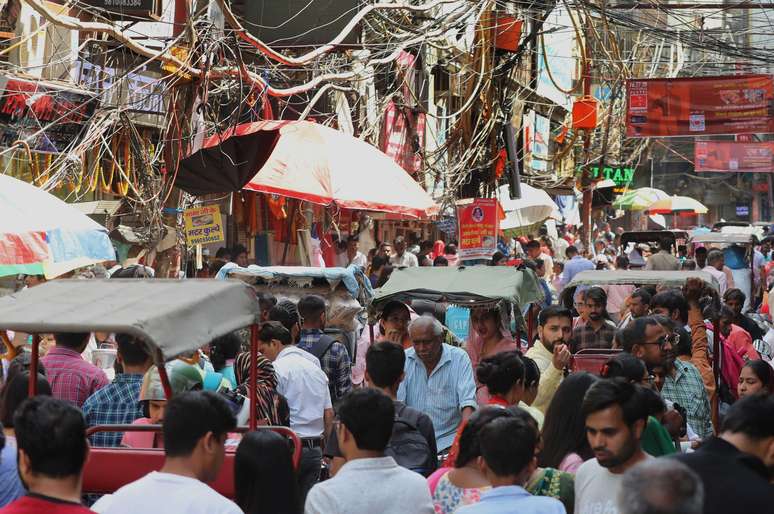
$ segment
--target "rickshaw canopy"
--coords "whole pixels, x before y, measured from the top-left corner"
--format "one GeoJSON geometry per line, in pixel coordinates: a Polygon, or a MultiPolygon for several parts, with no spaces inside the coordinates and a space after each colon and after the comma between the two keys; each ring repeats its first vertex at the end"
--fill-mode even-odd
{"type": "Polygon", "coordinates": [[[109,280],[55,280],[0,298],[0,328],[30,333],[75,332],[108,332],[129,334],[142,340],[151,348],[157,348],[165,361],[197,349],[217,338],[233,331],[254,324],[258,319],[259,305],[251,286],[239,281],[195,280],[154,280],[113,279],[109,280]]]}
{"type": "Polygon", "coordinates": [[[420,299],[453,304],[469,307],[484,306],[506,301],[522,306],[543,300],[544,296],[536,276],[532,270],[521,270],[511,267],[489,266],[473,266],[471,267],[413,267],[395,270],[385,285],[376,291],[371,307],[372,314],[378,312],[383,305],[392,300],[405,302],[414,299],[420,299]]]}
{"type": "Polygon", "coordinates": [[[753,234],[735,233],[707,232],[709,233],[698,234],[692,237],[690,241],[693,244],[701,243],[704,244],[730,244],[751,245],[755,243],[756,238],[753,234]]]}
{"type": "Polygon", "coordinates": [[[701,271],[659,271],[637,270],[590,270],[581,272],[575,275],[567,287],[584,286],[625,285],[663,285],[669,287],[682,287],[689,278],[698,278],[715,291],[719,291],[719,285],[717,281],[711,274],[701,271]]]}
{"type": "Polygon", "coordinates": [[[646,243],[659,242],[664,239],[668,239],[673,246],[678,238],[686,241],[690,238],[687,232],[679,230],[664,230],[662,231],[642,231],[624,232],[621,236],[621,244],[624,248],[629,243],[646,243]]]}

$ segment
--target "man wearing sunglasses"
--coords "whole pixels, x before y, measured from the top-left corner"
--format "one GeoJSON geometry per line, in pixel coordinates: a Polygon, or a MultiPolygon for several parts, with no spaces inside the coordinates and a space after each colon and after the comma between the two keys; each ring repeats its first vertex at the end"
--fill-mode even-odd
{"type": "Polygon", "coordinates": [[[674,350],[680,343],[679,336],[675,333],[673,323],[669,319],[662,316],[650,316],[637,319],[625,329],[618,332],[617,338],[624,350],[642,360],[650,369],[661,366],[667,371],[661,393],[663,398],[686,408],[688,417],[688,423],[701,438],[712,434],[711,413],[707,392],[698,369],[691,363],[674,358],[674,350]]]}

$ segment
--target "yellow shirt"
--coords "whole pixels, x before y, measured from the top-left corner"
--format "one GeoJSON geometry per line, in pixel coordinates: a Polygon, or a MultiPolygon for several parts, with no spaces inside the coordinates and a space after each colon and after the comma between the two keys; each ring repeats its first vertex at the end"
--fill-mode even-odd
{"type": "Polygon", "coordinates": [[[555,368],[552,363],[553,355],[539,340],[524,354],[536,362],[541,372],[540,381],[536,398],[531,406],[545,414],[545,413],[557,389],[563,378],[563,371],[555,368]]]}

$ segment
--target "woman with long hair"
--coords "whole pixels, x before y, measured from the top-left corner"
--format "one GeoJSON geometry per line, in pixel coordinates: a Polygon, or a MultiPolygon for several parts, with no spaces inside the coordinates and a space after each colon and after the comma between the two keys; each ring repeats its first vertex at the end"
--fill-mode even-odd
{"type": "Polygon", "coordinates": [[[548,467],[574,473],[583,462],[593,457],[593,453],[589,445],[586,434],[585,419],[581,411],[581,404],[586,393],[593,383],[599,379],[595,376],[586,372],[573,373],[566,377],[558,388],[546,412],[542,433],[543,448],[539,456],[538,466],[548,467]]]}
{"type": "Polygon", "coordinates": [[[292,450],[287,440],[281,434],[268,430],[258,430],[244,435],[237,449],[234,464],[235,501],[246,514],[299,514],[301,510],[296,478],[292,463],[292,450]]]}
{"type": "Polygon", "coordinates": [[[738,395],[740,399],[746,396],[757,394],[770,394],[774,393],[774,370],[768,362],[761,360],[753,360],[747,362],[743,367],[739,376],[738,389],[738,395]]]}
{"type": "MultiPolygon", "coordinates": [[[[513,339],[509,331],[503,311],[499,308],[476,308],[471,310],[469,332],[466,349],[471,361],[473,369],[477,369],[479,362],[486,358],[502,352],[518,350],[519,346],[513,339]]],[[[480,405],[487,405],[489,395],[486,388],[481,386],[480,382],[476,379],[477,387],[477,400],[480,405]]]]}

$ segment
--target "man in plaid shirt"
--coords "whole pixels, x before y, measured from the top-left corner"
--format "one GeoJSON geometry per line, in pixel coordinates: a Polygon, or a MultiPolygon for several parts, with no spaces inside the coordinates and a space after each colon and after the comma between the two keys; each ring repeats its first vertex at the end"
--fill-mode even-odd
{"type": "Polygon", "coordinates": [[[311,353],[319,358],[322,369],[327,376],[331,399],[334,404],[342,399],[347,392],[352,388],[351,377],[351,360],[348,352],[343,344],[331,340],[323,331],[326,320],[326,307],[325,300],[319,295],[305,295],[298,303],[298,309],[302,319],[302,327],[300,341],[296,346],[311,353]]]}
{"type": "MultiPolygon", "coordinates": [[[[145,417],[139,402],[140,391],[144,375],[153,362],[141,341],[124,334],[118,334],[116,338],[118,349],[118,361],[123,365],[123,373],[117,375],[112,383],[91,395],[84,403],[82,409],[88,426],[115,424],[130,424],[138,418],[145,417]]],[[[124,433],[118,432],[100,432],[89,437],[91,444],[96,447],[119,447],[124,433]]]]}
{"type": "Polygon", "coordinates": [[[103,370],[84,360],[81,354],[85,349],[90,337],[90,333],[58,333],[53,335],[56,341],[56,346],[50,350],[46,356],[41,359],[47,371],[47,377],[51,385],[52,392],[54,397],[73,403],[80,408],[88,397],[99,389],[109,384],[109,380],[103,370]]]}
{"type": "Polygon", "coordinates": [[[586,292],[585,306],[588,317],[587,323],[574,329],[570,345],[573,353],[586,349],[607,349],[612,348],[616,330],[615,324],[610,321],[606,310],[607,300],[607,294],[600,287],[591,287],[586,292]]]}

